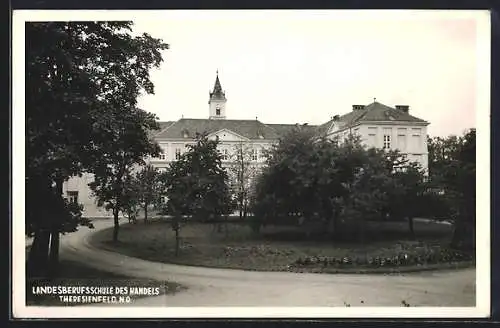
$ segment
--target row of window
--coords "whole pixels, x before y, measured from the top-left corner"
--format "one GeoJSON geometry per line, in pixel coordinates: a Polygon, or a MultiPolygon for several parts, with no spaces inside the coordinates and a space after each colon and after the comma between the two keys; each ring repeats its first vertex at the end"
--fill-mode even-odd
{"type": "MultiPolygon", "coordinates": [[[[251,161],[256,161],[259,159],[259,155],[258,150],[254,149],[253,148],[250,152],[250,157],[251,161]]],[[[229,160],[230,160],[228,151],[227,149],[223,149],[221,153],[222,155],[222,160],[226,161],[229,160]]]]}
{"type": "MultiPolygon", "coordinates": [[[[256,161],[259,159],[259,155],[258,150],[255,149],[251,150],[250,156],[252,161],[256,161]]],[[[229,154],[227,149],[223,149],[221,152],[222,156],[222,160],[226,161],[230,159],[229,154]]],[[[181,149],[176,147],[175,152],[175,160],[179,160],[181,156],[181,149]]],[[[165,153],[161,153],[158,158],[161,160],[167,160],[167,154],[165,153]]]]}

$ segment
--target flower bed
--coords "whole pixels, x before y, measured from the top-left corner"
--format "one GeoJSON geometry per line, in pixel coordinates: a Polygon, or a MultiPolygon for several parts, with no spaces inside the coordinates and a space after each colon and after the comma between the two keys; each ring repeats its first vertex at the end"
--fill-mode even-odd
{"type": "Polygon", "coordinates": [[[418,266],[429,265],[443,263],[469,262],[474,260],[473,253],[466,253],[446,248],[426,248],[422,247],[409,252],[403,252],[390,256],[383,257],[379,256],[372,257],[372,256],[352,256],[339,257],[315,256],[301,257],[294,262],[290,267],[325,267],[342,268],[359,267],[378,268],[385,267],[389,268],[393,267],[418,266]]]}

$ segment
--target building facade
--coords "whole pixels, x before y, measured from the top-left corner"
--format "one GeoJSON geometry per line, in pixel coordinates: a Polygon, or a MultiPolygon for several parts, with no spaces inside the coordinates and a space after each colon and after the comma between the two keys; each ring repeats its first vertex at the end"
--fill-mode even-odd
{"type": "Polygon", "coordinates": [[[352,111],[342,116],[334,117],[328,122],[322,125],[318,128],[320,132],[325,134],[329,137],[346,137],[350,134],[358,135],[363,143],[368,147],[397,150],[404,154],[409,161],[418,163],[426,172],[428,168],[427,127],[430,123],[409,114],[409,106],[405,105],[397,105],[393,108],[375,101],[368,105],[353,105],[352,111]]]}
{"type": "MultiPolygon", "coordinates": [[[[280,137],[294,128],[297,124],[265,124],[257,119],[247,120],[232,120],[227,118],[227,99],[217,74],[213,89],[209,94],[208,109],[208,118],[200,119],[182,118],[176,121],[160,122],[160,130],[154,133],[154,138],[162,148],[162,153],[157,157],[147,158],[147,162],[153,165],[161,171],[187,151],[187,146],[195,143],[195,138],[198,133],[206,133],[210,139],[218,139],[220,143],[218,149],[222,155],[223,165],[227,167],[235,164],[235,157],[239,149],[243,149],[246,155],[245,161],[257,169],[263,165],[265,161],[264,152],[277,142],[280,137]]],[[[428,122],[410,115],[408,106],[396,106],[392,108],[375,101],[368,105],[353,105],[352,111],[344,115],[333,117],[330,121],[318,126],[306,125],[307,129],[311,129],[319,136],[323,135],[332,138],[337,136],[344,137],[351,133],[359,135],[366,146],[388,149],[398,149],[412,161],[418,161],[422,167],[427,168],[427,128],[428,122]]],[[[88,185],[92,180],[92,175],[88,174],[81,177],[75,177],[66,182],[63,188],[64,196],[71,200],[76,201],[84,205],[84,215],[89,217],[108,216],[109,212],[97,207],[88,185]]]]}

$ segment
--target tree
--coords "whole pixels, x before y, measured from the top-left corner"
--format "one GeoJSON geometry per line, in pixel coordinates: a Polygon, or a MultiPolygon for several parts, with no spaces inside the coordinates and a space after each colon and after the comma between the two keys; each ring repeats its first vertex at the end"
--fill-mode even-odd
{"type": "Polygon", "coordinates": [[[247,216],[250,194],[254,180],[258,173],[258,169],[257,164],[253,163],[254,159],[254,148],[250,145],[239,142],[234,148],[234,150],[231,154],[230,158],[232,163],[228,167],[228,174],[232,191],[236,196],[237,207],[239,211],[239,215],[240,219],[245,219],[247,216]]]}
{"type": "Polygon", "coordinates": [[[318,164],[319,184],[319,193],[322,200],[320,209],[322,215],[325,219],[327,224],[327,231],[337,236],[340,231],[340,226],[339,221],[346,221],[353,218],[345,215],[346,209],[346,205],[349,201],[354,183],[362,172],[363,168],[367,161],[367,154],[358,136],[351,135],[343,139],[337,138],[320,140],[316,145],[319,158],[318,164]]]}
{"type": "MultiPolygon", "coordinates": [[[[340,230],[340,222],[349,223],[357,229],[360,239],[364,240],[366,220],[386,220],[391,211],[395,212],[391,197],[396,187],[404,185],[403,177],[409,178],[412,171],[408,170],[406,175],[396,173],[406,164],[399,152],[364,147],[359,137],[350,135],[342,140],[338,138],[316,138],[310,131],[304,130],[299,126],[283,138],[279,142],[271,151],[267,165],[257,183],[255,196],[252,200],[252,205],[257,217],[251,222],[256,232],[261,224],[280,221],[277,216],[289,221],[295,220],[291,216],[300,216],[301,222],[312,221],[326,225],[326,231],[336,236],[340,230]]],[[[416,201],[417,194],[415,190],[406,191],[401,186],[398,191],[405,192],[405,201],[416,201]]],[[[420,187],[421,180],[413,180],[420,187]]],[[[420,179],[423,175],[417,175],[420,179]]]]}
{"type": "Polygon", "coordinates": [[[136,108],[130,108],[126,111],[116,107],[115,115],[109,115],[107,121],[104,120],[100,122],[102,130],[109,134],[108,143],[99,150],[102,154],[101,159],[93,164],[94,181],[89,184],[98,202],[98,206],[103,206],[112,210],[114,220],[113,241],[118,242],[119,222],[119,212],[127,210],[129,205],[127,202],[131,199],[127,193],[127,178],[137,166],[145,164],[144,157],[149,156],[157,156],[161,150],[156,142],[148,136],[148,131],[159,128],[154,115],[136,108]]]}
{"type": "Polygon", "coordinates": [[[474,238],[475,233],[476,189],[476,160],[475,156],[476,146],[476,129],[470,129],[461,136],[450,136],[446,138],[430,138],[429,147],[429,171],[432,183],[442,190],[443,196],[449,209],[449,214],[455,224],[454,234],[452,240],[452,246],[457,248],[468,249],[472,249],[475,247],[474,238]]]}
{"type": "Polygon", "coordinates": [[[128,171],[123,180],[123,191],[122,204],[123,214],[127,216],[129,222],[136,223],[138,213],[138,209],[140,205],[140,189],[135,176],[128,171]]]}
{"type": "Polygon", "coordinates": [[[27,235],[34,236],[28,264],[33,274],[44,274],[45,268],[54,268],[58,262],[59,234],[74,231],[77,225],[90,223],[81,218],[62,198],[62,183],[71,176],[81,174],[87,167],[93,137],[92,124],[98,120],[100,112],[94,110],[98,101],[99,87],[93,78],[89,65],[95,54],[95,47],[90,36],[97,34],[105,34],[124,24],[121,23],[76,23],[55,22],[51,23],[26,23],[26,108],[26,154],[28,159],[26,165],[26,192],[27,209],[25,218],[27,235]],[[47,263],[50,256],[51,262],[47,263]]]}
{"type": "Polygon", "coordinates": [[[167,48],[166,44],[145,34],[134,38],[130,34],[132,22],[50,22],[50,23],[26,23],[26,151],[28,159],[26,167],[27,205],[26,219],[27,233],[34,235],[34,242],[29,259],[36,259],[35,271],[48,267],[54,267],[58,260],[59,233],[75,230],[75,220],[80,220],[77,224],[90,224],[80,216],[75,214],[74,208],[62,200],[62,185],[69,177],[92,171],[93,163],[104,154],[100,149],[108,143],[109,134],[100,129],[100,122],[112,116],[107,109],[114,107],[126,110],[136,104],[131,100],[136,98],[138,89],[151,93],[154,89],[148,74],[151,65],[158,66],[161,61],[161,51],[167,48]],[[116,97],[119,91],[127,97],[116,97]],[[51,264],[47,265],[48,257],[52,259],[51,264]]]}
{"type": "Polygon", "coordinates": [[[222,166],[221,155],[217,150],[218,140],[209,140],[206,135],[197,135],[195,145],[187,145],[188,149],[177,161],[173,162],[162,177],[165,188],[164,195],[168,198],[164,212],[174,216],[174,224],[173,228],[176,232],[176,254],[178,253],[179,237],[179,219],[183,214],[204,220],[217,219],[230,213],[232,209],[231,196],[227,182],[228,178],[227,173],[222,166]]]}
{"type": "Polygon", "coordinates": [[[141,202],[144,212],[144,222],[147,223],[148,215],[148,210],[149,206],[156,203],[161,190],[160,189],[159,173],[157,169],[152,165],[148,163],[142,170],[138,172],[134,180],[137,185],[138,190],[139,200],[141,202]]]}
{"type": "Polygon", "coordinates": [[[342,218],[347,221],[352,221],[356,226],[359,238],[361,242],[365,242],[366,230],[366,221],[372,221],[385,220],[387,217],[387,210],[391,201],[389,195],[389,191],[392,187],[394,167],[393,154],[380,149],[372,148],[360,152],[360,163],[353,162],[354,174],[350,176],[345,185],[348,190],[342,200],[343,209],[342,214],[342,218]]]}
{"type": "Polygon", "coordinates": [[[431,203],[431,198],[439,196],[431,192],[423,170],[418,163],[411,163],[405,160],[399,165],[398,170],[393,173],[392,178],[392,183],[387,191],[389,198],[389,213],[392,218],[408,220],[410,234],[414,239],[415,235],[413,220],[416,217],[422,216],[427,217],[433,214],[428,211],[428,207],[431,203]]]}

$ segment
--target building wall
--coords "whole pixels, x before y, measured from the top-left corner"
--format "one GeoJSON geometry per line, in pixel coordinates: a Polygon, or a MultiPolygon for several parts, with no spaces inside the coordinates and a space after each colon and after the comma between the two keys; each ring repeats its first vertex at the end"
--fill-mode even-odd
{"type": "MultiPolygon", "coordinates": [[[[63,184],[63,196],[69,199],[74,192],[78,192],[78,203],[83,204],[84,208],[83,215],[89,217],[95,217],[112,216],[111,211],[107,211],[102,207],[98,207],[96,200],[88,184],[93,181],[93,174],[86,173],[79,177],[73,177],[63,184]]],[[[230,159],[236,154],[237,148],[241,143],[245,149],[254,149],[257,153],[257,159],[250,163],[258,168],[262,167],[265,161],[263,154],[263,149],[269,149],[275,141],[273,140],[243,140],[228,132],[223,132],[218,135],[221,143],[217,149],[222,152],[227,151],[228,155],[228,159],[223,161],[223,166],[228,168],[234,161],[230,159]]],[[[164,153],[165,157],[147,158],[146,161],[160,170],[165,170],[171,162],[175,161],[175,153],[178,148],[183,153],[187,151],[186,145],[190,144],[194,144],[194,140],[157,140],[164,153]]]]}
{"type": "Polygon", "coordinates": [[[226,114],[226,101],[224,100],[219,100],[213,99],[215,100],[210,100],[209,109],[209,117],[212,118],[225,118],[226,114]],[[220,110],[220,115],[217,115],[217,106],[220,110]]]}
{"type": "Polygon", "coordinates": [[[410,161],[417,162],[426,170],[428,169],[427,127],[427,126],[419,124],[399,124],[375,123],[363,123],[353,127],[345,129],[333,130],[330,134],[331,137],[336,136],[347,137],[349,133],[358,134],[361,138],[362,142],[368,147],[384,148],[384,135],[390,138],[385,140],[385,144],[392,149],[396,149],[407,156],[410,161]]]}
{"type": "Polygon", "coordinates": [[[97,217],[110,216],[112,215],[111,211],[107,211],[102,207],[98,207],[96,200],[88,184],[94,180],[94,175],[89,173],[85,173],[80,177],[76,176],[71,178],[63,184],[63,197],[69,199],[72,193],[77,192],[78,196],[77,202],[84,206],[83,215],[87,217],[97,217]]]}

